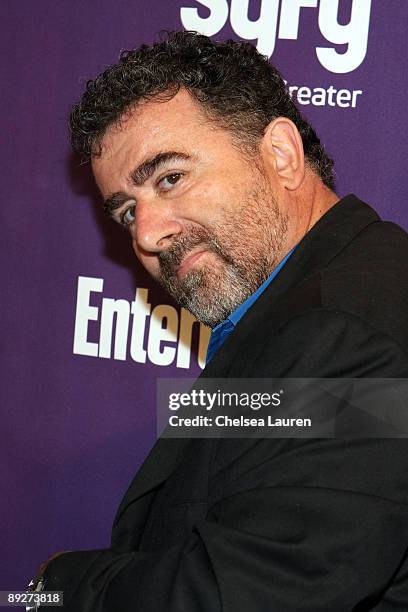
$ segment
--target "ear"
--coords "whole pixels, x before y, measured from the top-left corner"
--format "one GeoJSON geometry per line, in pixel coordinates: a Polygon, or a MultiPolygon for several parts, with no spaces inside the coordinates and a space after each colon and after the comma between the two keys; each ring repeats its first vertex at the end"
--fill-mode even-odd
{"type": "Polygon", "coordinates": [[[296,190],[303,181],[305,173],[305,166],[303,144],[299,131],[291,120],[285,117],[278,117],[271,122],[267,127],[265,131],[261,148],[264,163],[271,171],[272,169],[283,187],[291,191],[296,190]]]}

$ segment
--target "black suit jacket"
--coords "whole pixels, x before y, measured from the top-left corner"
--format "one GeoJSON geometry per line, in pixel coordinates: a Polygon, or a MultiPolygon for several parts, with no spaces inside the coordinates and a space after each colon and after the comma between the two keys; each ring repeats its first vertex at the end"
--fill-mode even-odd
{"type": "MultiPolygon", "coordinates": [[[[374,610],[381,612],[408,610],[408,439],[251,439],[159,439],[128,489],[115,517],[110,550],[70,552],[49,563],[46,573],[46,589],[63,590],[67,612],[219,612],[335,612],[374,610]]],[[[399,226],[381,221],[375,211],[354,196],[347,196],[326,213],[303,239],[285,266],[242,320],[203,372],[202,377],[376,377],[387,378],[408,377],[408,236],[399,226]]]]}

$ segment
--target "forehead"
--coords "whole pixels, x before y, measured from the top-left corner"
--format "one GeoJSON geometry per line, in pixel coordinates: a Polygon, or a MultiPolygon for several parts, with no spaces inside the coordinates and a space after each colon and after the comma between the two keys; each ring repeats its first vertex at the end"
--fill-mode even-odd
{"type": "Polygon", "coordinates": [[[103,138],[101,144],[101,156],[92,160],[92,166],[97,177],[114,166],[115,173],[123,171],[160,151],[177,150],[190,154],[208,155],[216,151],[221,155],[225,155],[227,150],[233,149],[229,132],[219,127],[205,116],[198,104],[185,90],[181,90],[171,99],[166,101],[150,100],[139,103],[120,123],[109,128],[103,138]],[[213,132],[217,132],[216,139],[213,132]]]}

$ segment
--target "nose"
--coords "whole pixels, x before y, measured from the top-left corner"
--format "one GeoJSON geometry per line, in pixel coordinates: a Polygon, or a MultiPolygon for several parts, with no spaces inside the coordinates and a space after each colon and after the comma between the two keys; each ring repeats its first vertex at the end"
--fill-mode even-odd
{"type": "Polygon", "coordinates": [[[139,200],[135,210],[135,222],[132,229],[133,239],[139,249],[151,253],[158,253],[168,248],[171,244],[174,237],[182,232],[182,225],[176,218],[172,209],[161,201],[160,203],[156,202],[144,202],[139,200]]]}

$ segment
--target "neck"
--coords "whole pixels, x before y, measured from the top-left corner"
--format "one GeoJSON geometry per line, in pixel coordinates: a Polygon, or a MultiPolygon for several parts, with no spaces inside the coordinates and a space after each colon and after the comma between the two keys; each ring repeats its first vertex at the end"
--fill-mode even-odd
{"type": "Polygon", "coordinates": [[[339,201],[338,195],[333,191],[324,185],[314,174],[310,173],[305,179],[302,185],[302,189],[292,193],[287,208],[289,212],[288,217],[288,241],[284,248],[286,253],[301,240],[327,211],[339,201]]]}

